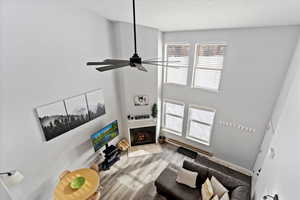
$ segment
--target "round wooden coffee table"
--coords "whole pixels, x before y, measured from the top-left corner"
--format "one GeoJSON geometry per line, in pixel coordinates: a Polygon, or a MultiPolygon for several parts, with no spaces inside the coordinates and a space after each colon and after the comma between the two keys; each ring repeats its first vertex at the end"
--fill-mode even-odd
{"type": "Polygon", "coordinates": [[[94,170],[86,168],[82,169],[76,170],[65,175],[60,181],[56,187],[54,194],[54,199],[57,200],[85,200],[92,196],[97,190],[99,186],[100,177],[98,173],[94,170]],[[71,181],[78,177],[83,177],[85,178],[85,182],[83,186],[79,189],[75,190],[70,187],[70,185],[71,181]]]}

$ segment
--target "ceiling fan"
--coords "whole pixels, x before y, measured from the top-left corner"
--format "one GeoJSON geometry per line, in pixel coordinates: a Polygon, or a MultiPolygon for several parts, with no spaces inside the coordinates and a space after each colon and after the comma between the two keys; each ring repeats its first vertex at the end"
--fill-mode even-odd
{"type": "MultiPolygon", "coordinates": [[[[128,60],[112,59],[106,59],[102,62],[87,62],[87,66],[102,66],[97,68],[96,69],[101,72],[120,68],[128,66],[133,67],[141,71],[147,72],[147,70],[142,64],[152,65],[159,66],[164,66],[170,62],[171,61],[162,61],[151,59],[142,61],[142,58],[138,56],[137,50],[136,31],[135,9],[135,0],[133,0],[133,20],[134,40],[134,53],[132,57],[128,60]]],[[[172,61],[173,63],[179,61],[172,61]]],[[[176,67],[178,66],[174,66],[172,67],[176,67]]]]}

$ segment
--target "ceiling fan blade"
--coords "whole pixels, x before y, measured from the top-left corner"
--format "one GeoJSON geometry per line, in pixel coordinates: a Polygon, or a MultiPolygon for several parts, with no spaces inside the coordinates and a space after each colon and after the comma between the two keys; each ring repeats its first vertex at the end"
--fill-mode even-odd
{"type": "Polygon", "coordinates": [[[114,59],[105,59],[104,62],[109,63],[115,64],[116,63],[127,63],[130,61],[128,60],[114,59]]]}
{"type": "Polygon", "coordinates": [[[125,64],[129,63],[129,60],[117,60],[111,59],[107,59],[102,62],[87,62],[87,65],[90,66],[104,65],[108,65],[115,64],[115,65],[122,64],[127,63],[125,64]]]}
{"type": "Polygon", "coordinates": [[[140,64],[134,63],[138,70],[146,72],[148,72],[148,71],[145,67],[140,64]]]}
{"type": "Polygon", "coordinates": [[[120,68],[125,67],[130,65],[127,63],[126,64],[114,65],[107,66],[95,68],[99,71],[102,72],[106,71],[120,68]]]}
{"type": "Polygon", "coordinates": [[[102,62],[87,62],[87,66],[91,66],[100,65],[107,65],[110,63],[102,62]]]}

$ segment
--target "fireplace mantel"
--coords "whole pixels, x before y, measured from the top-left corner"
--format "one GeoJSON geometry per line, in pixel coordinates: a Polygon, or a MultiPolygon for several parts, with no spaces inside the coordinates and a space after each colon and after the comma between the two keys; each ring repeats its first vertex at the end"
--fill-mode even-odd
{"type": "Polygon", "coordinates": [[[144,119],[136,120],[128,120],[128,126],[129,128],[133,127],[146,126],[156,125],[157,121],[156,119],[152,118],[148,119],[144,119]]]}

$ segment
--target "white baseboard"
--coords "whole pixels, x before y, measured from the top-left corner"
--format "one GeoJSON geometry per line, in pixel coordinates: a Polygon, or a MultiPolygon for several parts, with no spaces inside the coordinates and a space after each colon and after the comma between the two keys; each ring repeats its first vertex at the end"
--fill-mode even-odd
{"type": "Polygon", "coordinates": [[[250,170],[245,168],[229,162],[218,158],[214,156],[212,157],[206,157],[209,159],[215,162],[225,166],[229,168],[237,171],[246,175],[251,176],[253,175],[253,172],[250,170]]]}

